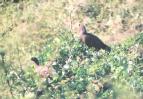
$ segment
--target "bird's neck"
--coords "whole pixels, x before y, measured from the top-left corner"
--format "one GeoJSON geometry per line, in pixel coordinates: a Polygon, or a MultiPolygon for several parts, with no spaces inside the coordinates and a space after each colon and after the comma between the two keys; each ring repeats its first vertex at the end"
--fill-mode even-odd
{"type": "Polygon", "coordinates": [[[83,31],[82,29],[80,32],[80,35],[84,35],[88,33],[87,32],[86,30],[83,31]]]}
{"type": "Polygon", "coordinates": [[[39,65],[35,64],[36,67],[42,67],[39,65]]]}
{"type": "Polygon", "coordinates": [[[84,38],[88,33],[82,33],[81,32],[80,37],[84,38]]]}
{"type": "Polygon", "coordinates": [[[81,25],[80,30],[80,35],[88,34],[87,33],[87,31],[85,26],[83,25],[81,25]]]}

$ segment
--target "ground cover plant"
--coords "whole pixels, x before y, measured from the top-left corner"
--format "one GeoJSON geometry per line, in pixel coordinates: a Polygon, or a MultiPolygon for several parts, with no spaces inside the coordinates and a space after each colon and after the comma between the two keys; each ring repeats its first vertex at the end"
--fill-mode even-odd
{"type": "Polygon", "coordinates": [[[20,0],[4,0],[0,2],[0,22],[0,69],[1,72],[0,77],[0,98],[5,99],[35,99],[33,98],[42,99],[72,99],[70,98],[76,99],[78,98],[83,99],[142,99],[143,83],[142,78],[143,72],[142,68],[143,62],[143,47],[142,18],[142,13],[143,8],[142,4],[142,0],[127,0],[123,1],[113,0],[115,1],[109,0],[104,1],[98,0],[79,0],[78,2],[75,0],[53,0],[26,0],[28,1],[20,0]],[[112,48],[111,52],[109,53],[103,50],[97,52],[80,42],[78,35],[78,23],[85,23],[89,32],[98,36],[107,44],[112,48]],[[42,68],[48,66],[52,68],[49,72],[49,76],[45,78],[41,78],[35,70],[35,64],[31,61],[31,57],[37,57],[42,68]]]}

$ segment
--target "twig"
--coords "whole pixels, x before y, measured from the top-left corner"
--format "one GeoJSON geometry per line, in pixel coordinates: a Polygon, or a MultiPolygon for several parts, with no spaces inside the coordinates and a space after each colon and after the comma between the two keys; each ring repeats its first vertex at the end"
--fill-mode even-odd
{"type": "Polygon", "coordinates": [[[16,49],[17,51],[19,64],[21,71],[23,71],[23,70],[20,57],[20,53],[18,43],[16,45],[16,49]]]}

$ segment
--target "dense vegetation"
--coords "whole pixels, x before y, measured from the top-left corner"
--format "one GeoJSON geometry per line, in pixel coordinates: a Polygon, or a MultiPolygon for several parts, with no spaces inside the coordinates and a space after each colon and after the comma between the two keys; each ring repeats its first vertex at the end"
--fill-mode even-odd
{"type": "Polygon", "coordinates": [[[85,99],[134,99],[142,99],[143,95],[143,32],[134,30],[134,27],[142,22],[143,16],[141,12],[143,11],[142,0],[108,0],[104,1],[100,0],[79,0],[79,2],[70,0],[26,0],[28,1],[20,0],[4,0],[0,2],[0,22],[0,69],[1,67],[0,82],[0,98],[5,99],[31,99],[35,98],[46,99],[71,99],[71,97],[74,99],[78,98],[85,99]],[[88,47],[80,42],[77,36],[78,34],[77,28],[79,23],[87,24],[88,29],[94,34],[99,35],[107,44],[111,46],[112,50],[109,54],[102,50],[95,52],[94,49],[88,47]],[[50,67],[54,69],[53,74],[45,79],[41,78],[35,71],[35,64],[29,59],[33,56],[37,57],[43,67],[50,63],[50,67]],[[112,35],[118,35],[116,36],[112,39],[112,35]],[[127,40],[122,40],[123,37],[127,40]],[[128,36],[124,36],[125,33],[128,36]],[[108,39],[109,35],[111,38],[108,39]],[[125,32],[129,31],[129,33],[125,32]]]}

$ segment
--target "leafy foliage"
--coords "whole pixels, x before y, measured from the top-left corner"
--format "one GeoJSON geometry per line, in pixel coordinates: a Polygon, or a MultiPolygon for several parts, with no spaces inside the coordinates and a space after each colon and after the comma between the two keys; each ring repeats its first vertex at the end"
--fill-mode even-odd
{"type": "MultiPolygon", "coordinates": [[[[109,98],[114,97],[118,93],[117,89],[121,87],[119,86],[124,83],[125,87],[129,85],[130,85],[130,89],[142,92],[142,76],[141,61],[136,61],[138,57],[131,59],[128,57],[126,57],[130,54],[124,54],[128,52],[126,47],[132,45],[125,44],[112,48],[112,52],[110,53],[109,54],[101,50],[100,52],[94,52],[94,50],[86,48],[88,47],[84,45],[83,45],[77,40],[72,39],[67,41],[63,44],[59,50],[59,54],[54,60],[52,66],[55,70],[56,74],[49,78],[49,77],[39,85],[37,82],[39,78],[37,75],[37,78],[31,70],[34,70],[31,68],[29,72],[21,71],[17,71],[13,70],[7,75],[7,79],[11,82],[13,92],[18,93],[24,96],[29,92],[34,93],[40,88],[44,91],[43,95],[40,97],[55,98],[64,98],[68,97],[68,95],[72,93],[73,97],[78,97],[78,95],[82,95],[84,93],[90,93],[89,88],[90,86],[90,90],[94,90],[96,97],[103,98],[109,98]],[[99,80],[103,84],[101,90],[99,87],[99,90],[97,84],[91,83],[95,80],[99,80]],[[112,86],[106,88],[106,85],[103,83],[110,83],[111,85],[112,86]]],[[[45,55],[52,52],[49,52],[50,47],[48,46],[49,48],[44,49],[46,50],[40,55],[39,54],[39,59],[45,59],[41,57],[48,57],[43,55],[45,55]]],[[[41,60],[41,62],[46,62],[46,60],[41,60]]],[[[90,98],[91,97],[86,94],[86,97],[90,98]]],[[[137,39],[139,39],[138,37],[137,35],[137,39]]],[[[63,39],[62,37],[59,39],[63,39]]],[[[133,41],[132,44],[134,43],[133,41]]]]}
{"type": "Polygon", "coordinates": [[[137,23],[135,18],[142,19],[141,15],[142,9],[140,1],[136,2],[138,4],[132,6],[127,3],[133,1],[127,0],[128,1],[108,0],[104,2],[97,0],[86,0],[85,5],[81,5],[76,2],[71,2],[64,0],[61,1],[57,0],[40,0],[30,0],[26,1],[20,0],[6,0],[4,3],[3,1],[0,9],[1,13],[0,17],[2,17],[0,31],[0,47],[2,47],[2,50],[0,50],[0,65],[1,71],[0,78],[0,89],[5,91],[0,93],[0,98],[11,98],[12,95],[14,99],[15,98],[25,98],[23,99],[35,98],[48,99],[46,98],[66,99],[83,97],[89,99],[95,98],[104,99],[117,99],[115,98],[127,99],[126,94],[128,94],[128,98],[132,99],[136,99],[140,98],[143,90],[143,85],[142,80],[143,70],[142,66],[143,62],[143,53],[142,49],[143,43],[143,33],[140,33],[136,36],[120,44],[112,45],[112,49],[111,53],[107,53],[103,50],[96,52],[92,48],[90,49],[85,45],[80,42],[75,35],[74,23],[78,24],[79,21],[83,21],[83,23],[89,23],[89,29],[93,30],[98,34],[110,34],[118,32],[125,31],[132,27],[133,23],[137,23]],[[35,71],[35,65],[29,61],[32,55],[36,55],[38,58],[42,67],[47,66],[48,63],[53,62],[50,65],[54,70],[52,75],[44,79],[39,76],[35,71]],[[121,5],[125,5],[129,7],[119,6],[121,5]]]}

